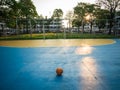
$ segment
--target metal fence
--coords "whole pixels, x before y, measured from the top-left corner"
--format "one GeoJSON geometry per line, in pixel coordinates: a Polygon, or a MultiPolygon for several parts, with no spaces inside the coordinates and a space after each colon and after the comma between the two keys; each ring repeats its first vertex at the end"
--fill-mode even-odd
{"type": "MultiPolygon", "coordinates": [[[[75,27],[70,27],[73,25],[70,25],[69,20],[66,20],[68,22],[64,23],[65,20],[56,19],[57,20],[47,19],[21,19],[15,18],[17,19],[12,19],[0,20],[0,37],[5,38],[11,38],[11,37],[15,39],[23,39],[27,38],[26,39],[30,38],[41,39],[46,39],[51,38],[49,39],[56,38],[60,39],[67,38],[80,38],[80,35],[85,34],[83,33],[88,34],[89,34],[91,29],[92,28],[92,34],[107,34],[108,32],[109,27],[108,23],[104,21],[104,23],[103,24],[100,24],[104,26],[102,27],[104,28],[99,28],[99,25],[97,25],[97,22],[93,22],[93,23],[92,27],[90,27],[90,23],[88,23],[84,24],[84,29],[83,26],[75,27]]],[[[101,23],[102,23],[102,21],[101,19],[101,23]]],[[[116,29],[117,31],[116,27],[114,30],[116,29]]],[[[117,34],[119,33],[118,31],[117,33],[117,34]]],[[[119,23],[120,25],[120,22],[119,23]]],[[[119,31],[120,31],[120,30],[118,30],[119,31]]]]}

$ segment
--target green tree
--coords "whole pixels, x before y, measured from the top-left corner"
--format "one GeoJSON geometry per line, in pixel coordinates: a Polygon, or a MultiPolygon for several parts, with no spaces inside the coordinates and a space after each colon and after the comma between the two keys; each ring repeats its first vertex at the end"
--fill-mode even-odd
{"type": "Polygon", "coordinates": [[[117,16],[120,16],[120,10],[116,12],[117,16]]]}
{"type": "Polygon", "coordinates": [[[107,20],[109,19],[110,15],[109,16],[109,11],[104,9],[99,8],[99,10],[98,8],[95,14],[96,18],[95,22],[99,29],[100,31],[101,28],[105,28],[106,26],[107,20]]]}
{"type": "Polygon", "coordinates": [[[92,33],[92,31],[93,21],[95,17],[95,13],[94,15],[96,9],[96,5],[94,4],[87,4],[85,8],[86,8],[86,17],[89,16],[89,18],[87,18],[87,22],[91,23],[90,24],[90,33],[92,33]]]}
{"type": "Polygon", "coordinates": [[[12,11],[16,11],[15,8],[16,10],[17,2],[15,0],[0,0],[0,12],[1,14],[0,19],[5,19],[9,18],[10,15],[11,17],[11,13],[12,11]]]}
{"type": "Polygon", "coordinates": [[[105,9],[109,10],[110,16],[109,20],[110,18],[109,22],[110,24],[109,33],[107,34],[111,34],[111,29],[112,29],[115,16],[115,14],[118,7],[119,9],[120,4],[120,0],[97,0],[97,2],[100,6],[105,8],[105,9]]]}
{"type": "Polygon", "coordinates": [[[74,19],[72,22],[73,27],[78,27],[82,25],[81,21],[77,20],[79,19],[74,19]]]}
{"type": "Polygon", "coordinates": [[[90,24],[90,33],[92,33],[92,28],[95,21],[96,15],[96,13],[99,8],[99,6],[94,4],[87,4],[85,8],[86,8],[86,15],[89,15],[90,16],[88,20],[88,21],[90,24]]]}
{"type": "MultiPolygon", "coordinates": [[[[94,14],[96,10],[98,7],[98,6],[94,4],[84,3],[77,3],[79,4],[75,7],[74,8],[75,19],[76,18],[75,20],[78,20],[76,22],[78,23],[75,24],[80,25],[81,25],[81,24],[77,24],[80,22],[82,23],[82,26],[83,27],[82,31],[84,32],[84,27],[86,20],[85,19],[87,18],[84,18],[88,15],[90,15],[89,23],[90,22],[91,23],[90,27],[91,25],[91,29],[90,32],[92,32],[92,20],[95,16],[95,14],[94,14]]],[[[75,22],[75,21],[74,20],[74,22],[75,22]]]]}
{"type": "Polygon", "coordinates": [[[78,29],[81,25],[82,22],[82,28],[83,26],[82,32],[84,32],[84,18],[86,11],[85,12],[86,8],[85,10],[86,4],[87,3],[78,3],[77,6],[74,7],[75,20],[74,18],[73,22],[74,26],[79,26],[78,27],[78,29]],[[80,24],[79,25],[79,23],[80,23],[80,24]],[[75,25],[75,24],[76,24],[77,25],[75,25]]]}
{"type": "Polygon", "coordinates": [[[13,19],[19,15],[18,12],[19,9],[18,8],[19,6],[17,1],[15,0],[1,0],[0,2],[1,6],[0,4],[0,9],[1,17],[0,15],[1,22],[5,22],[8,27],[10,27],[14,28],[16,24],[15,25],[15,20],[13,19]]]}
{"type": "Polygon", "coordinates": [[[31,26],[31,21],[35,21],[33,20],[35,16],[36,18],[38,15],[36,9],[36,8],[31,0],[21,0],[19,1],[20,9],[20,17],[27,19],[26,20],[26,27],[27,33],[29,33],[28,28],[28,26],[31,26]]]}
{"type": "Polygon", "coordinates": [[[41,14],[38,16],[36,17],[39,19],[44,19],[43,15],[41,14]]]}
{"type": "Polygon", "coordinates": [[[63,14],[63,13],[62,9],[55,9],[53,12],[52,18],[58,18],[58,19],[62,18],[63,14]]]}
{"type": "Polygon", "coordinates": [[[20,7],[21,11],[19,12],[21,12],[21,16],[26,17],[26,18],[29,17],[36,17],[38,15],[36,9],[36,8],[31,0],[20,0],[19,3],[20,3],[20,7]]]}

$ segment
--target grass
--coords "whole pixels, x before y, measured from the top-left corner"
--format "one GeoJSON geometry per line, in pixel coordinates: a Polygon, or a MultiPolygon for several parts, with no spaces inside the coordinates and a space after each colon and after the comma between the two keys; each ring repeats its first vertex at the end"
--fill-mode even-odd
{"type": "Polygon", "coordinates": [[[31,34],[33,35],[28,34],[14,35],[8,36],[4,36],[0,37],[0,40],[24,40],[39,39],[65,39],[63,38],[70,39],[105,39],[116,38],[120,38],[120,36],[109,35],[105,34],[93,34],[83,33],[85,34],[79,33],[65,33],[67,34],[61,33],[47,33],[43,34],[39,33],[41,34],[31,34]]]}

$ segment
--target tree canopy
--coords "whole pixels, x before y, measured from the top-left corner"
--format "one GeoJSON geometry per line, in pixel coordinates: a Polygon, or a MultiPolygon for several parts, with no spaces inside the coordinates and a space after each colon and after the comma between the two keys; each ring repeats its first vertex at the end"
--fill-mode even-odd
{"type": "MultiPolygon", "coordinates": [[[[8,17],[10,17],[8,16],[12,14],[10,12],[14,10],[15,12],[16,10],[17,2],[14,0],[1,0],[0,3],[0,12],[1,14],[0,19],[4,19],[8,17]]],[[[14,14],[15,14],[15,13],[14,12],[14,14]]]]}
{"type": "Polygon", "coordinates": [[[21,0],[19,1],[21,9],[20,7],[21,12],[20,10],[22,16],[25,17],[31,16],[34,17],[38,14],[37,13],[36,8],[31,0],[21,0]]]}
{"type": "MultiPolygon", "coordinates": [[[[73,23],[73,25],[76,26],[80,27],[82,24],[83,29],[82,29],[84,33],[84,26],[85,22],[89,20],[86,20],[86,16],[88,16],[89,14],[91,19],[95,18],[96,13],[95,13],[99,7],[98,5],[87,3],[78,3],[76,7],[74,7],[75,20],[74,18],[73,23]]],[[[92,23],[91,24],[92,26],[92,23]]],[[[92,29],[91,30],[92,32],[92,29]]]]}
{"type": "Polygon", "coordinates": [[[59,18],[59,19],[63,16],[63,12],[62,9],[55,9],[53,12],[52,18],[59,18]]]}
{"type": "Polygon", "coordinates": [[[0,7],[1,17],[0,18],[3,19],[11,17],[15,17],[13,18],[18,17],[27,17],[29,15],[33,17],[37,16],[37,13],[36,8],[31,0],[18,0],[20,1],[12,0],[1,0],[0,3],[0,7]]]}
{"type": "Polygon", "coordinates": [[[109,10],[110,16],[109,20],[110,19],[109,21],[110,25],[109,34],[111,34],[111,29],[113,25],[114,20],[112,20],[116,17],[115,16],[117,9],[119,9],[120,5],[120,0],[97,0],[98,5],[102,7],[105,7],[103,8],[109,10]]]}

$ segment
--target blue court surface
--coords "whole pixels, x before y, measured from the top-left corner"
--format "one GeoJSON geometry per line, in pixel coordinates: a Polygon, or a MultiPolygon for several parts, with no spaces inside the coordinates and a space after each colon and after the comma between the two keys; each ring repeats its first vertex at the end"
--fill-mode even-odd
{"type": "Polygon", "coordinates": [[[120,39],[115,39],[116,43],[112,44],[96,46],[76,47],[78,46],[72,47],[40,47],[26,48],[12,47],[8,47],[0,46],[0,90],[120,90],[120,39]],[[62,76],[57,76],[55,71],[56,71],[57,66],[63,68],[63,72],[62,76]]]}

